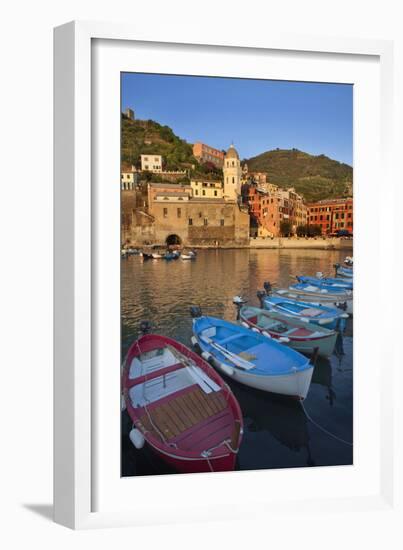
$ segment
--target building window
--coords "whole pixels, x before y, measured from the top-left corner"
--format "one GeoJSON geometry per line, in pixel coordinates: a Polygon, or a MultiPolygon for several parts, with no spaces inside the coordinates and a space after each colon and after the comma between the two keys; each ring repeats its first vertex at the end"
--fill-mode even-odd
{"type": "Polygon", "coordinates": [[[233,176],[232,178],[232,182],[234,185],[235,181],[235,179],[233,176]]]}
{"type": "Polygon", "coordinates": [[[202,195],[205,196],[206,194],[205,190],[203,188],[202,193],[202,195]]]}
{"type": "Polygon", "coordinates": [[[220,225],[223,226],[224,226],[224,219],[221,219],[220,221],[220,225]]]}
{"type": "Polygon", "coordinates": [[[214,196],[217,196],[217,190],[214,191],[214,196]]]}
{"type": "Polygon", "coordinates": [[[168,210],[167,208],[163,208],[163,217],[166,218],[168,214],[168,210]]]}
{"type": "Polygon", "coordinates": [[[181,218],[181,208],[177,208],[177,217],[180,218],[181,218]]]}
{"type": "Polygon", "coordinates": [[[149,168],[149,166],[147,165],[145,165],[145,170],[148,170],[149,168]]]}
{"type": "Polygon", "coordinates": [[[199,218],[203,217],[202,216],[202,214],[200,211],[199,213],[199,218]]]}
{"type": "Polygon", "coordinates": [[[195,193],[196,196],[197,194],[198,196],[199,192],[196,188],[195,193]]]}
{"type": "Polygon", "coordinates": [[[193,225],[193,221],[192,218],[189,218],[188,221],[188,225],[191,226],[193,225]]]}
{"type": "Polygon", "coordinates": [[[206,218],[204,218],[204,226],[207,226],[208,224],[208,219],[206,218]]]}

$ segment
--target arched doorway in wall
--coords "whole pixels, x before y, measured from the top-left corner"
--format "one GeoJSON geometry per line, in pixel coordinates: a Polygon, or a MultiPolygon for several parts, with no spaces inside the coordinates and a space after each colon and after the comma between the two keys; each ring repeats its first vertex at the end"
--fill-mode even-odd
{"type": "Polygon", "coordinates": [[[182,242],[179,236],[175,234],[171,234],[167,236],[166,241],[166,245],[169,247],[177,247],[181,245],[183,243],[182,242]]]}

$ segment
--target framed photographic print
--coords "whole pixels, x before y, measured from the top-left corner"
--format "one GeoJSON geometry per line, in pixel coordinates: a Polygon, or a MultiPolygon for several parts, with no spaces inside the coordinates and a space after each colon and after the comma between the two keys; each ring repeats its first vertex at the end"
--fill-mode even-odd
{"type": "MultiPolygon", "coordinates": [[[[295,514],[301,502],[309,503],[313,511],[348,506],[356,510],[385,509],[393,502],[392,431],[386,419],[395,413],[388,389],[393,375],[393,353],[385,347],[387,328],[373,322],[374,306],[391,312],[385,291],[394,275],[380,268],[393,243],[386,237],[385,208],[378,203],[377,181],[390,172],[392,46],[389,42],[276,36],[261,41],[244,38],[236,43],[217,42],[213,36],[207,45],[189,37],[150,37],[127,26],[72,22],[55,30],[55,520],[74,528],[243,517],[260,519],[270,510],[295,514]]],[[[386,202],[393,202],[393,185],[385,189],[386,202]]]]}

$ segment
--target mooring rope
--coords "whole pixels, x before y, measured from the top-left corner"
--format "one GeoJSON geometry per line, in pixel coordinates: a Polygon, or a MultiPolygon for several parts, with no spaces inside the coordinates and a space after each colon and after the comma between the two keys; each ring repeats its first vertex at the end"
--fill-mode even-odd
{"type": "Polygon", "coordinates": [[[354,443],[345,440],[339,437],[326,429],[320,425],[315,421],[312,418],[307,411],[303,403],[303,401],[300,401],[301,406],[308,420],[313,424],[320,430],[336,440],[344,444],[352,447],[354,443]]]}

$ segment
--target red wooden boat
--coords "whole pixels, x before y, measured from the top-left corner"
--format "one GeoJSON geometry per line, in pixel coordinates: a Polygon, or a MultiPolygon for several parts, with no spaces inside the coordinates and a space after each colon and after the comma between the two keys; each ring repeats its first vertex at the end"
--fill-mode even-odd
{"type": "Polygon", "coordinates": [[[130,439],[136,448],[141,448],[145,442],[167,463],[180,472],[189,473],[233,470],[237,453],[242,439],[243,427],[242,415],[238,402],[228,386],[209,364],[185,346],[175,340],[155,334],[146,334],[133,343],[129,350],[123,365],[123,394],[128,413],[133,421],[134,427],[130,433],[130,439]]]}

